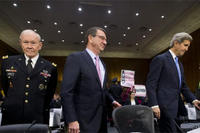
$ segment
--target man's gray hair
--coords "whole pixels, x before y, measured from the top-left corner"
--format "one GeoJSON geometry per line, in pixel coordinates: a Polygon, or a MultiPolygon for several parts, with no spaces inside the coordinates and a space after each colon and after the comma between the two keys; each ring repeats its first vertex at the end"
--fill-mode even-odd
{"type": "Polygon", "coordinates": [[[34,31],[30,29],[25,29],[27,30],[23,30],[20,35],[19,38],[21,41],[21,36],[26,33],[31,33],[29,32],[35,33],[37,37],[39,40],[40,42],[41,40],[41,36],[37,33],[34,31]]]}
{"type": "Polygon", "coordinates": [[[173,37],[170,43],[170,48],[172,48],[174,44],[175,40],[176,41],[179,43],[181,43],[185,40],[189,40],[191,42],[193,40],[192,36],[185,32],[179,32],[181,33],[176,33],[173,37]]]}

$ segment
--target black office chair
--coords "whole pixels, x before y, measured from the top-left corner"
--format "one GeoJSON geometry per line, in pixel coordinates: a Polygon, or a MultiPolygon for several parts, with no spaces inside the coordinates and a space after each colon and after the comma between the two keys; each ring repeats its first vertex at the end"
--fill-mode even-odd
{"type": "Polygon", "coordinates": [[[15,124],[11,125],[8,125],[0,126],[0,133],[51,133],[51,132],[48,125],[44,124],[15,124]]]}
{"type": "Polygon", "coordinates": [[[127,106],[122,106],[115,109],[112,114],[113,120],[115,125],[119,132],[120,133],[140,132],[145,133],[154,133],[154,122],[153,113],[152,109],[146,106],[140,105],[125,105],[127,106]]]}

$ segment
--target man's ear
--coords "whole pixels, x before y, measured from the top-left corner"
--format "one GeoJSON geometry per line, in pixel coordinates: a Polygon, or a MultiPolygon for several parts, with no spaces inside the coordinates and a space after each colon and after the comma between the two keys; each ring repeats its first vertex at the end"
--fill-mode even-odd
{"type": "Polygon", "coordinates": [[[92,37],[92,35],[88,35],[88,42],[92,42],[93,35],[92,37]]]}
{"type": "Polygon", "coordinates": [[[41,50],[43,45],[43,43],[41,42],[39,43],[40,49],[38,50],[41,50]]]}
{"type": "Polygon", "coordinates": [[[174,41],[174,46],[178,44],[180,43],[178,41],[174,41]]]}

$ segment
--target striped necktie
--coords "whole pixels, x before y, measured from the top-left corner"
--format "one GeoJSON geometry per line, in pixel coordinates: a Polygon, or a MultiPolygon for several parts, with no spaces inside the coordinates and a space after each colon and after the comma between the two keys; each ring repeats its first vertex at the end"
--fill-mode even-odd
{"type": "Polygon", "coordinates": [[[99,58],[98,56],[95,57],[96,63],[95,61],[97,71],[98,73],[99,79],[101,83],[102,86],[102,78],[100,69],[99,58]]]}

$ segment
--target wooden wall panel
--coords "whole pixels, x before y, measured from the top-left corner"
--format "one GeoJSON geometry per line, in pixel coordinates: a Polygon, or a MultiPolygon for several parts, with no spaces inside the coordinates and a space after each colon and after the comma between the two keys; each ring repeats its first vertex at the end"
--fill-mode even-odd
{"type": "Polygon", "coordinates": [[[136,71],[135,72],[135,83],[138,84],[145,84],[146,78],[149,68],[149,64],[150,60],[146,59],[135,59],[119,58],[103,58],[104,61],[106,65],[109,76],[109,82],[112,78],[117,77],[119,81],[120,79],[121,73],[121,69],[132,70],[136,71]]]}
{"type": "Polygon", "coordinates": [[[182,62],[184,66],[185,75],[187,83],[191,90],[194,92],[198,85],[198,83],[200,80],[200,29],[197,30],[191,34],[193,38],[193,40],[190,47],[189,48],[189,49],[185,54],[182,59],[182,62]]]}
{"type": "MultiPolygon", "coordinates": [[[[0,67],[1,69],[2,56],[9,55],[14,55],[19,53],[14,49],[7,45],[7,44],[0,40],[0,67]]],[[[1,72],[0,74],[1,76],[1,72]]]]}
{"type": "MultiPolygon", "coordinates": [[[[7,44],[0,40],[0,67],[1,69],[2,57],[2,56],[9,55],[14,55],[19,53],[14,49],[7,45],[7,44]]],[[[0,82],[1,80],[1,70],[0,72],[0,82]]],[[[1,82],[0,84],[0,90],[1,88],[1,82]]]]}
{"type": "MultiPolygon", "coordinates": [[[[148,71],[149,63],[150,60],[144,59],[135,59],[117,58],[102,58],[105,63],[107,68],[109,81],[111,81],[112,78],[117,77],[119,81],[120,79],[121,69],[134,70],[136,75],[135,76],[135,83],[138,84],[144,84],[145,82],[148,71]]],[[[66,58],[67,57],[43,57],[46,58],[48,60],[57,64],[58,72],[59,76],[58,77],[59,82],[58,83],[59,85],[57,86],[60,86],[60,82],[62,81],[64,66],[66,58]]]]}
{"type": "Polygon", "coordinates": [[[8,45],[2,41],[0,39],[0,57],[7,55],[14,55],[20,53],[18,52],[14,49],[12,48],[8,45]]]}

